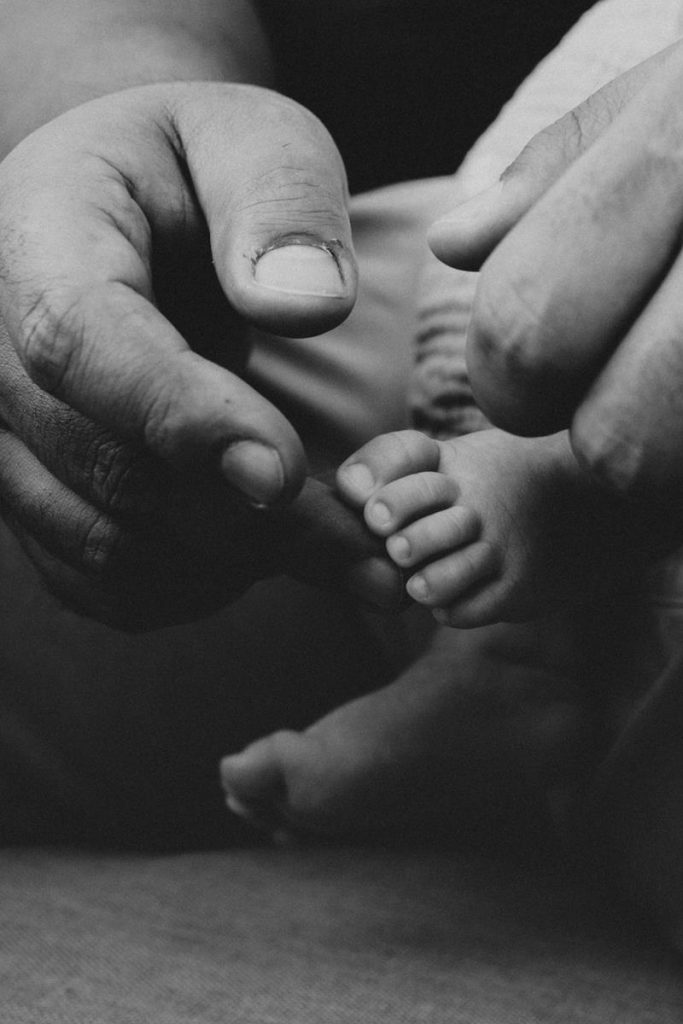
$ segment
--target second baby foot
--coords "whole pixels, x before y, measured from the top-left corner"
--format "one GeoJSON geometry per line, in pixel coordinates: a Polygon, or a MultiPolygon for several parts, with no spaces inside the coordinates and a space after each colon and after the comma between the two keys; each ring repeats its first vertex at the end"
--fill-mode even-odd
{"type": "Polygon", "coordinates": [[[376,534],[385,538],[388,554],[407,577],[406,590],[415,601],[431,608],[439,622],[464,629],[500,621],[523,621],[571,601],[585,601],[615,559],[619,547],[616,502],[597,489],[577,465],[566,432],[542,438],[525,438],[490,429],[440,442],[413,430],[382,435],[369,442],[340,467],[336,483],[343,498],[356,507],[363,507],[366,524],[376,534]]]}
{"type": "Polygon", "coordinates": [[[481,631],[438,630],[429,649],[390,685],[337,708],[304,731],[283,730],[257,740],[241,752],[224,759],[220,769],[228,805],[236,813],[273,834],[408,840],[440,837],[472,840],[490,835],[524,845],[526,834],[544,823],[550,829],[552,794],[576,783],[594,749],[594,714],[582,667],[584,648],[574,635],[574,616],[569,624],[558,619],[522,625],[497,625],[481,631]]]}

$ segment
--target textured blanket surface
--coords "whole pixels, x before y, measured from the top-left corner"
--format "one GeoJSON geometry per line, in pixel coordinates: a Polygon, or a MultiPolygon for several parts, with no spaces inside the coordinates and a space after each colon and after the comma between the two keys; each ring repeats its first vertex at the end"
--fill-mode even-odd
{"type": "Polygon", "coordinates": [[[624,908],[612,904],[574,873],[543,867],[517,867],[445,853],[259,848],[158,858],[114,858],[55,852],[4,851],[0,856],[0,1018],[4,1024],[609,1024],[675,1024],[683,1019],[683,976],[680,962],[624,908]]]}

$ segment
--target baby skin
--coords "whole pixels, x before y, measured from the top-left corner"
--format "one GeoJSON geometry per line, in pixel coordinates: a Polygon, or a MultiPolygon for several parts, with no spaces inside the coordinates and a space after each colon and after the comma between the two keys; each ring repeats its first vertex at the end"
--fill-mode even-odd
{"type": "Polygon", "coordinates": [[[393,683],[338,707],[303,731],[284,729],[257,740],[221,763],[221,777],[228,808],[272,835],[324,838],[340,837],[402,842],[427,838],[461,842],[493,842],[521,849],[542,847],[552,834],[557,814],[593,764],[598,744],[593,683],[588,678],[592,647],[583,621],[553,616],[529,624],[499,624],[468,632],[437,627],[426,649],[393,683]]]}
{"type": "Polygon", "coordinates": [[[566,432],[543,438],[521,438],[496,429],[489,429],[441,442],[413,430],[377,436],[346,461],[338,471],[337,484],[343,499],[363,512],[368,529],[385,540],[387,553],[407,578],[406,589],[412,600],[431,609],[440,624],[467,629],[499,621],[525,621],[567,604],[585,604],[595,586],[623,551],[619,536],[624,516],[617,512],[616,502],[595,486],[575,461],[566,432]]]}
{"type": "Polygon", "coordinates": [[[369,442],[339,468],[336,486],[347,503],[362,513],[370,530],[386,540],[387,553],[408,577],[407,590],[417,603],[429,607],[440,622],[460,630],[438,628],[427,650],[391,685],[338,708],[303,732],[285,730],[259,740],[222,763],[222,777],[229,808],[268,830],[333,835],[433,834],[446,828],[475,833],[484,816],[494,831],[529,833],[529,811],[542,817],[559,794],[570,789],[595,754],[595,722],[590,674],[591,645],[581,607],[596,621],[588,599],[591,585],[617,553],[612,502],[595,489],[574,460],[566,433],[540,439],[520,438],[492,429],[441,442],[411,430],[383,435],[369,442]]]}

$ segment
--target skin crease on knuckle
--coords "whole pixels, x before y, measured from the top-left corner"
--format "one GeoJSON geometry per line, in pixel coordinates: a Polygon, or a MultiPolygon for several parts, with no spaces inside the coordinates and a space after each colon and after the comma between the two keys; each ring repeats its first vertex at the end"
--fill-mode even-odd
{"type": "Polygon", "coordinates": [[[123,529],[108,516],[80,499],[55,482],[44,482],[25,493],[18,501],[13,499],[13,518],[21,527],[24,534],[33,537],[38,545],[57,561],[67,565],[87,578],[103,579],[116,569],[124,544],[125,535],[123,529]]]}
{"type": "Polygon", "coordinates": [[[17,372],[16,356],[8,341],[0,358],[0,413],[7,416],[12,429],[45,468],[64,484],[70,487],[85,500],[112,512],[129,513],[144,512],[153,506],[150,492],[154,487],[154,467],[149,465],[150,459],[132,443],[120,441],[109,432],[38,388],[21,369],[17,372]]]}
{"type": "Polygon", "coordinates": [[[38,294],[30,304],[21,321],[21,342],[20,357],[30,377],[48,393],[57,393],[72,364],[76,361],[83,328],[77,314],[80,303],[79,297],[66,298],[63,294],[60,298],[46,290],[38,294]]]}
{"type": "Polygon", "coordinates": [[[98,514],[84,530],[80,539],[79,549],[81,554],[79,568],[87,577],[99,580],[105,580],[116,574],[120,568],[122,560],[122,552],[125,547],[125,532],[107,516],[98,514]]]}
{"type": "Polygon", "coordinates": [[[591,97],[540,132],[529,141],[520,155],[501,176],[503,180],[510,180],[535,170],[536,175],[542,171],[549,185],[553,183],[558,172],[564,169],[589,148],[610,124],[620,109],[616,101],[598,94],[591,97]]]}
{"type": "Polygon", "coordinates": [[[277,220],[281,221],[280,227],[286,236],[293,233],[296,238],[307,234],[293,229],[300,213],[305,213],[311,239],[317,236],[310,230],[318,220],[323,228],[333,219],[341,219],[345,212],[336,191],[327,187],[323,183],[312,178],[310,169],[289,164],[283,164],[245,182],[241,190],[235,192],[233,202],[240,213],[260,211],[260,216],[250,228],[257,228],[257,233],[270,232],[279,238],[277,220]],[[315,193],[319,208],[311,207],[311,193],[315,193]]]}
{"type": "MultiPolygon", "coordinates": [[[[225,86],[218,88],[214,100],[206,106],[206,89],[202,97],[192,90],[178,96],[171,109],[170,118],[177,137],[184,141],[190,169],[198,179],[208,181],[211,191],[218,190],[223,204],[229,202],[229,220],[256,207],[263,207],[264,225],[272,237],[278,237],[277,225],[272,224],[273,215],[282,219],[282,233],[287,235],[300,228],[299,213],[305,211],[308,225],[316,215],[325,226],[344,217],[343,198],[346,192],[346,176],[344,166],[329,132],[314,114],[294,101],[262,87],[231,84],[230,106],[225,105],[225,86]],[[249,156],[249,174],[235,162],[230,195],[226,196],[221,182],[217,181],[206,157],[215,157],[214,147],[198,146],[202,133],[226,120],[226,109],[230,110],[229,137],[240,138],[249,156]],[[319,198],[319,209],[311,208],[311,195],[319,198]],[[198,115],[203,128],[196,129],[198,115]]],[[[216,245],[224,246],[217,232],[216,245]]]]}
{"type": "Polygon", "coordinates": [[[120,442],[106,431],[85,421],[82,455],[79,461],[82,479],[87,482],[95,500],[111,513],[120,514],[140,514],[152,511],[155,505],[154,482],[155,474],[151,459],[130,443],[120,442]]]}

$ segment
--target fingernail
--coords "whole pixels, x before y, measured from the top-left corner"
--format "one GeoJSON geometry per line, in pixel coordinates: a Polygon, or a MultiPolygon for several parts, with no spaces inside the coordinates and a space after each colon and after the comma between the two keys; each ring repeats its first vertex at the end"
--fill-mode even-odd
{"type": "Polygon", "coordinates": [[[362,498],[369,495],[374,488],[375,482],[372,474],[368,467],[361,463],[355,463],[350,465],[340,467],[339,473],[343,478],[346,484],[356,492],[357,497],[362,498]]]}
{"type": "Polygon", "coordinates": [[[288,294],[324,297],[346,297],[347,291],[337,259],[326,247],[307,244],[289,244],[269,249],[260,256],[254,268],[254,281],[263,287],[288,294]]]}
{"type": "Polygon", "coordinates": [[[284,472],[280,457],[276,450],[258,442],[245,440],[236,442],[224,451],[221,460],[221,470],[227,481],[231,484],[253,503],[267,506],[273,503],[280,495],[284,486],[284,472]]]}

